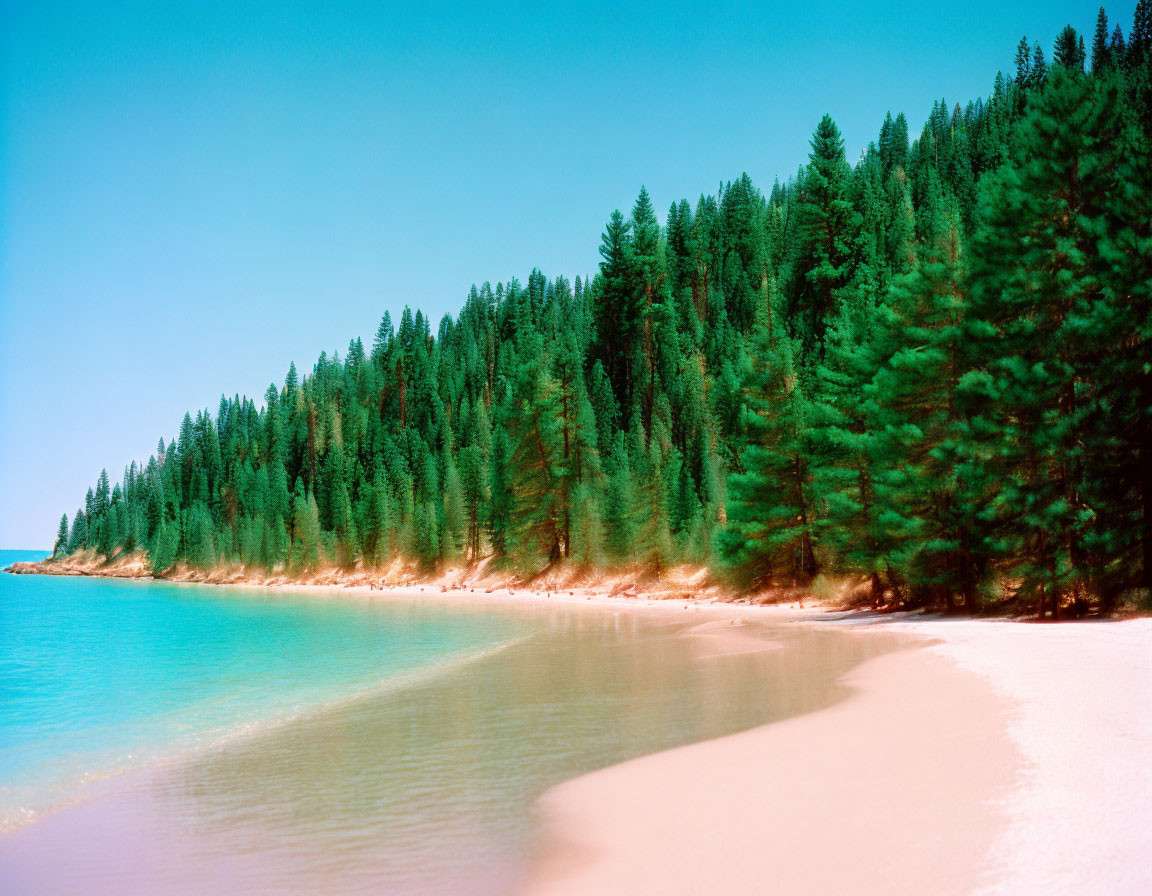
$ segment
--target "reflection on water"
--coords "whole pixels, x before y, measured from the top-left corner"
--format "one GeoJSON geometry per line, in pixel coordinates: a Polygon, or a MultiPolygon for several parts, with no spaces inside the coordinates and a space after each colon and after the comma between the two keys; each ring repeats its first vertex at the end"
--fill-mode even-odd
{"type": "Polygon", "coordinates": [[[543,790],[565,779],[642,754],[733,732],[826,705],[836,698],[835,678],[862,659],[895,647],[894,640],[785,626],[769,631],[777,649],[722,655],[702,649],[686,623],[594,608],[546,607],[532,612],[536,633],[510,646],[401,688],[353,701],[228,744],[160,772],[119,781],[115,791],[0,838],[0,867],[8,892],[167,893],[241,892],[296,893],[482,894],[509,891],[533,849],[532,805],[543,790]]]}

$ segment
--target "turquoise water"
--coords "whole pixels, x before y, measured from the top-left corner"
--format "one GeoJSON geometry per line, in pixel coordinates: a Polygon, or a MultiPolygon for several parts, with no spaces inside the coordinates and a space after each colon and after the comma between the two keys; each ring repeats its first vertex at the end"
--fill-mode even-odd
{"type": "Polygon", "coordinates": [[[536,801],[551,785],[631,758],[808,712],[837,699],[839,675],[868,656],[892,648],[881,638],[789,625],[754,626],[767,650],[724,649],[724,608],[663,612],[514,597],[442,595],[413,590],[379,595],[226,588],[119,580],[0,575],[0,808],[9,830],[0,833],[0,889],[5,895],[202,896],[206,893],[427,896],[494,896],[516,891],[537,853],[536,801]]]}
{"type": "MultiPolygon", "coordinates": [[[[508,642],[524,630],[511,619],[406,608],[403,613],[363,599],[249,589],[225,589],[124,580],[0,575],[0,831],[76,798],[93,782],[115,773],[200,749],[256,727],[289,720],[296,715],[508,642]]],[[[14,561],[43,557],[43,553],[0,551],[0,568],[14,561]]]]}

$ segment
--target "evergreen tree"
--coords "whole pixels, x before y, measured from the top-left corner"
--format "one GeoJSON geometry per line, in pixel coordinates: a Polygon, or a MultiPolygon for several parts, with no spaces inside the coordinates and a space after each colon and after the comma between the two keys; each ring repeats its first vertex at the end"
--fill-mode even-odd
{"type": "Polygon", "coordinates": [[[467,560],[474,562],[480,560],[482,549],[483,515],[488,496],[488,485],[489,479],[482,450],[479,445],[472,445],[460,450],[460,476],[463,498],[463,512],[465,523],[465,552],[467,560]]]}
{"type": "Polygon", "coordinates": [[[988,496],[978,492],[980,464],[969,455],[966,423],[957,412],[953,398],[964,371],[964,321],[966,304],[963,283],[961,222],[955,206],[941,210],[940,236],[910,273],[895,281],[887,303],[883,336],[876,339],[883,362],[865,393],[876,406],[879,423],[871,451],[876,465],[874,496],[882,510],[876,543],[881,547],[891,586],[898,592],[906,585],[911,599],[951,609],[958,594],[969,612],[979,610],[978,583],[986,567],[989,549],[979,534],[984,530],[974,511],[988,502],[988,496]]]}
{"type": "Polygon", "coordinates": [[[177,523],[170,523],[162,519],[155,532],[148,551],[151,569],[154,574],[159,575],[167,571],[177,559],[181,540],[179,528],[177,523]]]}
{"type": "Polygon", "coordinates": [[[1027,37],[1021,37],[1016,49],[1015,64],[1016,69],[1015,82],[1018,89],[1022,91],[1032,85],[1031,72],[1031,53],[1027,37]]]}
{"type": "Polygon", "coordinates": [[[907,120],[903,112],[897,114],[893,125],[891,167],[895,169],[902,169],[907,167],[909,145],[909,133],[907,120]]]}
{"type": "Polygon", "coordinates": [[[1097,372],[1093,356],[1116,337],[1098,319],[1106,297],[1101,296],[1099,241],[1109,230],[1108,201],[1117,189],[1118,99],[1115,85],[1057,69],[1030,109],[1019,135],[1018,161],[986,179],[980,226],[974,236],[970,280],[972,315],[966,326],[973,366],[959,384],[976,435],[984,440],[985,470],[1000,486],[988,512],[1005,554],[1022,580],[1021,593],[1035,595],[1040,614],[1058,614],[1064,600],[1085,588],[1087,543],[1105,508],[1089,506],[1082,481],[1091,458],[1081,437],[1097,372]]]}
{"type": "Polygon", "coordinates": [[[1057,37],[1054,52],[1054,62],[1072,71],[1082,72],[1084,67],[1083,41],[1071,25],[1066,25],[1057,37]]]}
{"type": "Polygon", "coordinates": [[[1125,58],[1126,65],[1129,70],[1137,70],[1143,65],[1152,51],[1152,4],[1147,0],[1138,0],[1134,13],[1133,24],[1129,34],[1125,58]]]}
{"type": "Polygon", "coordinates": [[[804,175],[802,200],[799,212],[802,233],[795,262],[789,312],[796,319],[804,345],[809,349],[822,341],[828,318],[836,312],[842,291],[853,279],[858,264],[861,217],[847,197],[851,170],[845,158],[843,141],[838,128],[829,115],[824,115],[811,142],[810,161],[804,175]]]}
{"type": "Polygon", "coordinates": [[[62,556],[68,552],[69,536],[69,528],[67,514],[62,514],[57,536],[53,550],[53,557],[58,557],[62,556]]]}
{"type": "Polygon", "coordinates": [[[1034,88],[1039,88],[1045,83],[1047,76],[1047,66],[1044,55],[1039,43],[1035,43],[1033,50],[1033,54],[1029,77],[1029,87],[1034,88]]]}
{"type": "Polygon", "coordinates": [[[295,570],[302,572],[312,572],[319,568],[321,557],[320,552],[321,532],[318,507],[314,496],[310,491],[305,495],[303,491],[303,484],[298,482],[293,515],[292,565],[295,570]]]}
{"type": "Polygon", "coordinates": [[[634,377],[638,368],[642,326],[632,254],[631,223],[626,221],[618,210],[612,214],[602,238],[600,274],[596,284],[598,300],[595,306],[595,326],[596,334],[593,355],[603,366],[617,405],[623,408],[632,408],[634,377]]]}
{"type": "Polygon", "coordinates": [[[440,546],[442,558],[450,560],[456,560],[463,556],[465,543],[465,498],[461,479],[450,453],[446,453],[443,463],[445,471],[443,476],[444,530],[444,537],[440,546]]]}
{"type": "Polygon", "coordinates": [[[73,553],[86,547],[88,538],[87,515],[83,509],[78,509],[73,519],[72,531],[70,536],[68,553],[73,553]]]}
{"type": "Polygon", "coordinates": [[[884,423],[876,402],[867,394],[882,359],[878,355],[885,343],[875,335],[883,312],[872,292],[864,292],[844,304],[829,330],[824,358],[817,368],[816,397],[811,403],[810,416],[813,476],[813,492],[824,508],[819,524],[821,546],[841,568],[868,572],[872,578],[874,603],[883,589],[880,578],[891,561],[884,549],[889,526],[880,516],[891,508],[883,508],[876,497],[878,470],[877,443],[884,423]]]}
{"type": "Polygon", "coordinates": [[[738,469],[728,477],[727,524],[719,534],[719,552],[738,580],[752,586],[809,581],[817,570],[814,546],[808,398],[798,368],[799,345],[778,324],[762,316],[743,373],[748,402],[744,418],[747,446],[738,457],[738,469]]]}
{"type": "Polygon", "coordinates": [[[1105,10],[1102,6],[1099,10],[1092,45],[1092,53],[1091,64],[1093,73],[1101,74],[1112,66],[1113,61],[1109,44],[1108,18],[1105,10]]]}
{"type": "Polygon", "coordinates": [[[604,506],[605,545],[609,556],[614,562],[630,562],[635,560],[636,496],[628,455],[624,445],[624,433],[618,433],[614,441],[606,463],[607,483],[604,506]]]}

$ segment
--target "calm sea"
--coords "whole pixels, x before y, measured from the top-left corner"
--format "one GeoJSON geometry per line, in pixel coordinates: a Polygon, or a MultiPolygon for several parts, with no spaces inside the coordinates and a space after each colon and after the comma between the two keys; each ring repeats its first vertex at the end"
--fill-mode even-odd
{"type": "MultiPolygon", "coordinates": [[[[778,650],[718,656],[711,640],[691,637],[692,620],[587,607],[460,602],[418,592],[389,598],[76,578],[0,575],[0,884],[4,893],[290,893],[491,894],[512,890],[536,846],[532,804],[544,790],[564,779],[639,755],[728,733],[816,708],[835,700],[838,675],[891,644],[797,627],[774,630],[778,650]]],[[[0,551],[0,565],[26,558],[0,551]]]]}

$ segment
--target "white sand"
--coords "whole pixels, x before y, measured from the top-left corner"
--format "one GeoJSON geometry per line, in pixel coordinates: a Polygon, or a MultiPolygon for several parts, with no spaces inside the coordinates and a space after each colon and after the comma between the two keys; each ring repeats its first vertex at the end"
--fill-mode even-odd
{"type": "Polygon", "coordinates": [[[1060,625],[966,622],[921,623],[914,627],[944,639],[930,650],[980,675],[1013,704],[1008,733],[1025,761],[1016,771],[1017,785],[1007,806],[1008,824],[995,841],[990,859],[996,875],[980,893],[1013,894],[1152,894],[1152,618],[1119,622],[1097,622],[1060,625]]]}
{"type": "MultiPolygon", "coordinates": [[[[851,696],[826,710],[736,735],[651,756],[578,778],[551,790],[540,803],[544,845],[527,890],[531,894],[928,893],[1152,893],[1152,619],[1125,622],[1046,625],[985,621],[883,622],[878,626],[940,639],[929,646],[879,657],[848,675],[851,696]]],[[[845,620],[837,623],[867,636],[874,623],[845,620]]]]}
{"type": "Polygon", "coordinates": [[[608,597],[597,588],[547,590],[482,588],[441,592],[439,587],[412,585],[383,589],[283,584],[292,590],[341,593],[370,600],[416,597],[483,604],[577,604],[615,611],[653,613],[703,623],[689,630],[702,658],[774,647],[745,622],[838,625],[867,637],[871,629],[901,631],[932,644],[870,661],[848,676],[849,698],[827,709],[741,734],[640,759],[567,782],[547,793],[539,805],[545,840],[527,891],[534,894],[680,894],[811,893],[1152,894],[1152,619],[1043,625],[1002,621],[909,620],[860,614],[833,615],[815,608],[761,607],[714,602],[608,597]]]}

